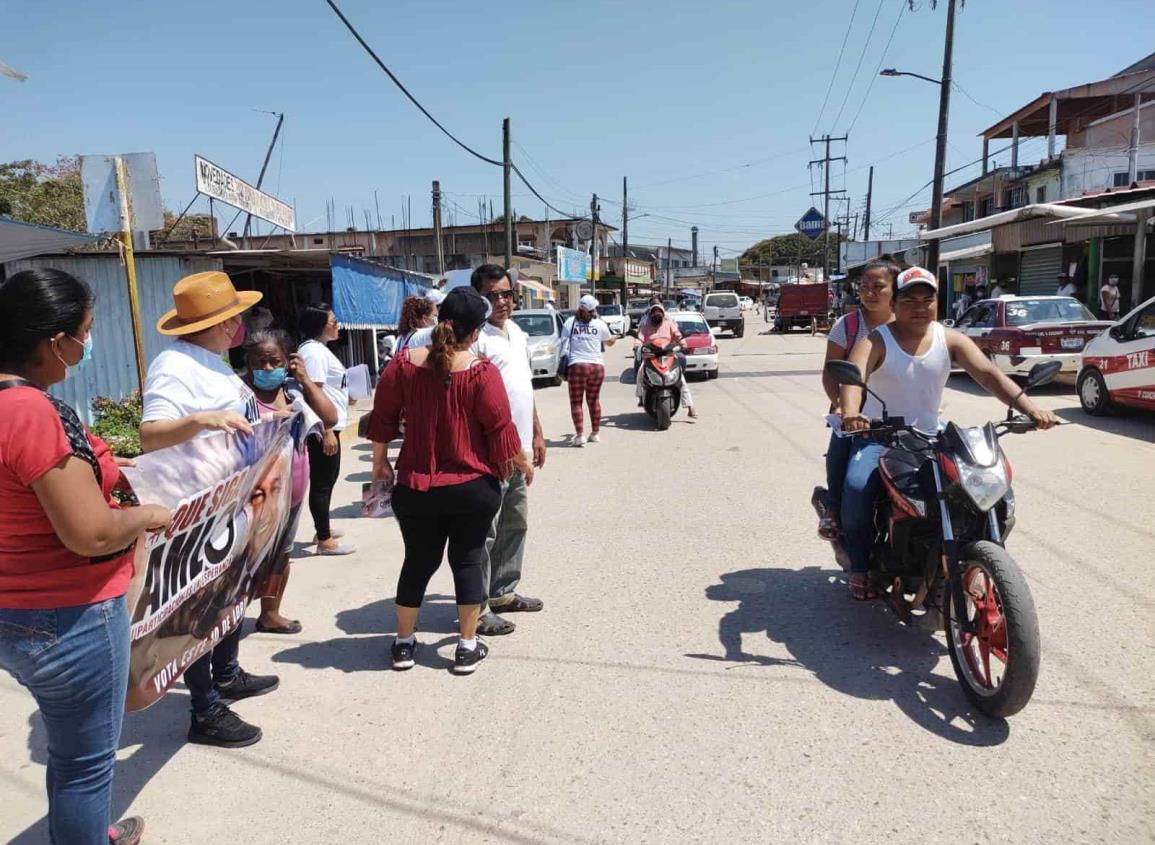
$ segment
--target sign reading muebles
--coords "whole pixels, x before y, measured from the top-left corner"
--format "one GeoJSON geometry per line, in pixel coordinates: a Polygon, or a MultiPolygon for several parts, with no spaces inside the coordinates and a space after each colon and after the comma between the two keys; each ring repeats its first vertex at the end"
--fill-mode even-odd
{"type": "Polygon", "coordinates": [[[194,156],[196,187],[197,191],[271,223],[290,232],[295,232],[295,213],[292,207],[263,192],[222,168],[198,155],[194,156]]]}

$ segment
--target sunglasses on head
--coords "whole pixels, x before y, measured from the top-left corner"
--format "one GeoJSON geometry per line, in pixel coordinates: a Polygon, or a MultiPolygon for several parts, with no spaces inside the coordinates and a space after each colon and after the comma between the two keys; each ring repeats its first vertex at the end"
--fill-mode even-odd
{"type": "Polygon", "coordinates": [[[485,298],[494,303],[502,299],[512,300],[516,293],[512,290],[504,290],[502,291],[491,291],[485,294],[485,298]]]}

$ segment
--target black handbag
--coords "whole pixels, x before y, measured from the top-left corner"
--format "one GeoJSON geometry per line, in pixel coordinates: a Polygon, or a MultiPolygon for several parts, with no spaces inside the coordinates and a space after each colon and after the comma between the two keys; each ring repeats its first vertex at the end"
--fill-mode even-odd
{"type": "Polygon", "coordinates": [[[559,356],[557,373],[558,377],[564,380],[567,379],[569,364],[569,351],[573,336],[576,330],[576,316],[570,318],[574,321],[569,335],[566,341],[565,353],[559,356]]]}

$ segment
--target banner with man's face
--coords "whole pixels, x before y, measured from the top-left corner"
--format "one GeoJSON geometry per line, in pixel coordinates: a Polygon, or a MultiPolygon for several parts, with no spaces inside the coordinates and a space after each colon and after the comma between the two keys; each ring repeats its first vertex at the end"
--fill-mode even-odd
{"type": "Polygon", "coordinates": [[[131,622],[131,655],[127,709],[140,710],[158,701],[188,667],[243,622],[246,605],[254,598],[272,594],[283,572],[284,551],[298,522],[291,498],[294,444],[291,434],[296,416],[257,424],[252,435],[212,435],[142,456],[124,473],[139,501],[168,507],[174,516],[167,530],[144,535],[136,546],[135,573],[127,595],[131,622]]]}

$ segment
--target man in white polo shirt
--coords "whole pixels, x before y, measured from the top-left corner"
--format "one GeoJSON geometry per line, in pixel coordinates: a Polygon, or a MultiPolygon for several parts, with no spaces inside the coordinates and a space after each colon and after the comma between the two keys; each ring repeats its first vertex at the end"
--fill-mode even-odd
{"type": "MultiPolygon", "coordinates": [[[[540,468],[545,463],[546,447],[535,405],[531,365],[526,334],[510,317],[516,306],[516,294],[505,267],[488,263],[473,271],[469,283],[490,301],[492,312],[471,351],[490,360],[500,371],[507,391],[513,419],[523,444],[531,444],[533,466],[540,468]]],[[[535,612],[543,609],[543,601],[516,593],[521,577],[528,523],[528,488],[533,478],[515,470],[513,474],[502,486],[502,504],[491,528],[482,564],[483,576],[489,585],[489,607],[484,607],[477,631],[486,636],[512,633],[516,624],[498,614],[516,612],[535,612]]],[[[428,345],[431,330],[423,329],[415,333],[409,343],[410,348],[428,345]]]]}

